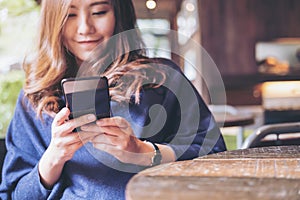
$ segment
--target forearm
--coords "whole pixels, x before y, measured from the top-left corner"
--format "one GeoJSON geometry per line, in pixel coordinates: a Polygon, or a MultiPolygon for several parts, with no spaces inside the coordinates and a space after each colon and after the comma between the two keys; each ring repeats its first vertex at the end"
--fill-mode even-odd
{"type": "Polygon", "coordinates": [[[46,188],[51,189],[53,186],[59,179],[63,170],[64,162],[57,160],[57,158],[50,153],[49,148],[44,154],[41,159],[38,166],[38,170],[41,182],[46,188]]]}
{"type": "Polygon", "coordinates": [[[159,148],[161,152],[162,156],[162,158],[161,163],[165,163],[172,162],[176,161],[176,158],[175,153],[172,148],[166,145],[157,144],[157,145],[159,148]]]}

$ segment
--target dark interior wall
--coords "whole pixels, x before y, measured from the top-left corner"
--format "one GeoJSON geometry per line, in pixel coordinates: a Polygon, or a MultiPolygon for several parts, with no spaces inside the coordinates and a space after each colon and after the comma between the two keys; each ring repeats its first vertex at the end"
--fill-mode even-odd
{"type": "Polygon", "coordinates": [[[202,45],[207,51],[213,59],[218,67],[224,80],[226,91],[227,89],[228,102],[234,104],[256,104],[261,102],[253,96],[253,89],[258,79],[258,68],[255,59],[255,44],[260,41],[267,41],[278,38],[285,37],[300,37],[300,0],[198,0],[199,4],[199,11],[201,34],[201,41],[202,45]],[[245,101],[241,102],[233,101],[237,97],[229,96],[239,92],[238,90],[242,90],[240,92],[247,93],[245,101]],[[245,79],[252,79],[246,81],[245,79]],[[250,90],[245,92],[244,90],[250,90]]]}
{"type": "Polygon", "coordinates": [[[255,43],[259,41],[266,41],[281,37],[300,37],[300,0],[199,0],[200,10],[201,41],[203,46],[213,58],[219,68],[222,75],[249,74],[256,73],[257,69],[255,61],[255,43]]]}

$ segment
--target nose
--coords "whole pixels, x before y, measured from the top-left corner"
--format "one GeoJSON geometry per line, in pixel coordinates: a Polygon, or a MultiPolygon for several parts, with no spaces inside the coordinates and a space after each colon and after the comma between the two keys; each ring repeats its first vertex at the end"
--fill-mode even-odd
{"type": "Polygon", "coordinates": [[[93,33],[95,30],[93,22],[89,17],[83,16],[82,16],[79,21],[78,28],[78,33],[81,35],[85,35],[93,33]]]}

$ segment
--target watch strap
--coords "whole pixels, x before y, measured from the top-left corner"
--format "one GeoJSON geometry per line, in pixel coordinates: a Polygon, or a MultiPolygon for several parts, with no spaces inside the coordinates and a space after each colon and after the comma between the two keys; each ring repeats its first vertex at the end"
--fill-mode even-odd
{"type": "Polygon", "coordinates": [[[149,166],[155,166],[161,164],[162,158],[161,152],[159,148],[155,143],[148,141],[147,142],[151,143],[154,149],[154,154],[151,159],[151,165],[149,166]]]}

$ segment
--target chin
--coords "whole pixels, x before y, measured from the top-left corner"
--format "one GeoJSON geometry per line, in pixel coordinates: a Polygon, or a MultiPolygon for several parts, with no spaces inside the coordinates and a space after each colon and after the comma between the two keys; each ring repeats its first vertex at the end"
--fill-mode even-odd
{"type": "Polygon", "coordinates": [[[83,56],[78,56],[77,59],[78,63],[83,63],[85,61],[89,60],[91,54],[90,53],[83,56]]]}

